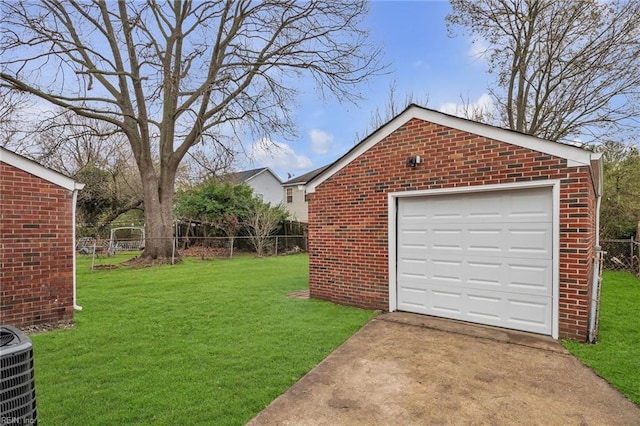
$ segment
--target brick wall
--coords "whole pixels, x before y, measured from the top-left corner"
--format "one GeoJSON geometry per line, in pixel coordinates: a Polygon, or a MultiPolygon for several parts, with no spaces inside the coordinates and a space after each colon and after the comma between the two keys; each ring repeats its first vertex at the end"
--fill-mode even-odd
{"type": "Polygon", "coordinates": [[[0,264],[0,323],[23,328],[36,325],[55,325],[73,320],[73,257],[74,243],[72,239],[73,224],[72,209],[72,192],[4,163],[0,162],[0,221],[1,241],[0,264]]]}
{"type": "Polygon", "coordinates": [[[378,143],[320,185],[309,198],[310,292],[313,297],[364,308],[388,310],[388,206],[387,193],[475,185],[499,184],[551,179],[561,179],[560,234],[560,297],[559,336],[585,341],[587,335],[593,241],[595,237],[594,189],[589,167],[567,167],[566,160],[516,146],[419,120],[414,118],[378,143]],[[405,158],[419,154],[424,162],[415,168],[405,166],[405,158]]]}

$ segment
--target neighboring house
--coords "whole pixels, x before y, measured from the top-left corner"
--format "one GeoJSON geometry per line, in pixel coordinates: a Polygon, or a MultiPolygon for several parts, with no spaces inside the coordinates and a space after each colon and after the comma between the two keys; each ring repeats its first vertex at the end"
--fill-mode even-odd
{"type": "Polygon", "coordinates": [[[326,165],[291,179],[282,184],[284,192],[285,207],[290,214],[293,220],[305,223],[308,223],[308,203],[306,194],[305,185],[309,180],[326,169],[329,165],[326,165]]]}
{"type": "Polygon", "coordinates": [[[269,203],[273,206],[283,203],[282,188],[282,182],[280,178],[267,167],[266,167],[226,174],[223,178],[237,184],[244,182],[252,188],[256,196],[265,202],[269,203]]]}
{"type": "Polygon", "coordinates": [[[377,130],[305,185],[309,199],[310,296],[365,308],[418,313],[543,334],[558,338],[586,340],[596,317],[592,298],[597,290],[594,262],[598,240],[598,209],[602,186],[602,155],[579,148],[463,119],[413,105],[377,130]]]}
{"type": "Polygon", "coordinates": [[[4,148],[0,147],[0,284],[0,295],[1,323],[19,327],[46,325],[54,326],[72,321],[74,308],[81,309],[75,302],[75,209],[78,191],[85,186],[70,178],[4,148]]]}

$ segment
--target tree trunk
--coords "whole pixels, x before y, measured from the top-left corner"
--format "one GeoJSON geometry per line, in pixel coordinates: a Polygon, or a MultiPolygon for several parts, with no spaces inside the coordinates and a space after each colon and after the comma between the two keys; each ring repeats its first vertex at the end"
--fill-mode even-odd
{"type": "Polygon", "coordinates": [[[170,261],[174,254],[174,248],[173,227],[174,229],[172,206],[172,201],[165,201],[161,203],[156,201],[151,203],[145,202],[145,224],[146,228],[145,247],[142,257],[150,260],[163,262],[170,261]]]}
{"type": "Polygon", "coordinates": [[[163,167],[159,180],[153,168],[143,173],[143,181],[145,216],[145,248],[141,256],[141,261],[149,263],[169,263],[178,255],[174,250],[174,217],[173,213],[174,181],[175,172],[171,172],[168,167],[163,167]]]}

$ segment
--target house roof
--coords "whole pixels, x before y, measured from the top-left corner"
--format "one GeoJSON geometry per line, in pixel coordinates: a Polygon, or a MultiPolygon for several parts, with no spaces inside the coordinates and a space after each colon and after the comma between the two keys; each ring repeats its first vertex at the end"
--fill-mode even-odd
{"type": "Polygon", "coordinates": [[[52,169],[46,167],[34,161],[3,147],[0,147],[0,161],[10,165],[70,191],[83,189],[85,184],[76,182],[75,180],[67,176],[52,169]]]}
{"type": "Polygon", "coordinates": [[[263,167],[254,169],[236,172],[230,173],[225,175],[222,179],[228,180],[232,182],[238,183],[243,182],[247,182],[261,174],[265,173],[269,173],[281,183],[283,182],[269,167],[263,167]]]}
{"type": "Polygon", "coordinates": [[[474,134],[562,158],[566,158],[568,167],[583,166],[592,166],[592,160],[598,168],[602,168],[601,153],[596,153],[580,147],[547,140],[512,130],[502,128],[443,113],[414,104],[410,104],[406,109],[366,137],[345,154],[309,180],[306,185],[306,193],[313,193],[315,188],[372,147],[409,121],[414,118],[474,134]]]}
{"type": "Polygon", "coordinates": [[[282,185],[285,186],[301,185],[305,184],[331,165],[329,164],[313,170],[293,178],[283,183],[282,185]]]}

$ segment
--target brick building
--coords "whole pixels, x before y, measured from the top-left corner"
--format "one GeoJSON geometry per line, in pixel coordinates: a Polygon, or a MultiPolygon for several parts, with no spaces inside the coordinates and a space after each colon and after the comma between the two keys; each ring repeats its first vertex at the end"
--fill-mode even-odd
{"type": "Polygon", "coordinates": [[[75,210],[77,191],[85,187],[70,178],[6,149],[0,148],[0,323],[21,328],[40,325],[56,325],[72,321],[75,304],[75,210]]]}
{"type": "Polygon", "coordinates": [[[310,296],[365,308],[418,313],[586,341],[595,313],[593,303],[595,247],[598,243],[598,213],[602,184],[602,166],[600,155],[584,149],[486,125],[411,105],[306,184],[309,200],[310,296]]]}

